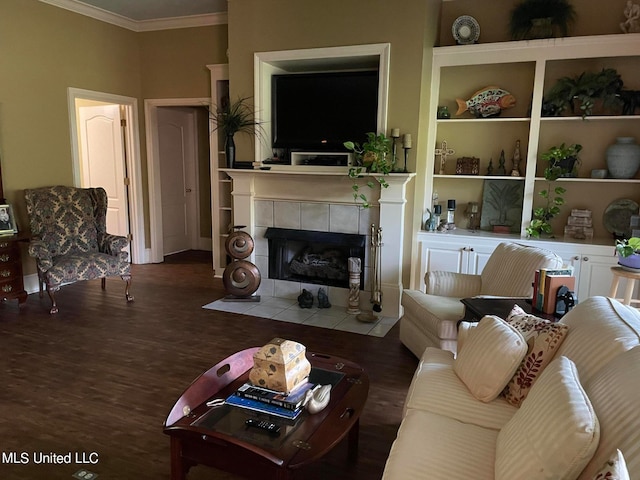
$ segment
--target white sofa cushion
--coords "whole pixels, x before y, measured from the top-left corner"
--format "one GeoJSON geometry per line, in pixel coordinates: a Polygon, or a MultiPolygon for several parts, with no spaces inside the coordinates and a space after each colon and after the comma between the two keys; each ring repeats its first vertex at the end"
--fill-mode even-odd
{"type": "Polygon", "coordinates": [[[615,449],[619,449],[623,452],[629,472],[636,475],[640,475],[640,417],[638,413],[640,396],[640,345],[621,354],[600,369],[584,387],[592,403],[601,425],[600,443],[594,456],[581,475],[579,479],[590,480],[615,449]]]}
{"type": "Polygon", "coordinates": [[[622,452],[617,448],[613,455],[608,459],[600,470],[593,476],[593,480],[630,480],[629,474],[626,465],[622,452]]]}
{"type": "Polygon", "coordinates": [[[527,352],[520,365],[502,393],[509,403],[519,407],[528,394],[533,385],[542,372],[553,359],[557,350],[564,340],[569,328],[566,324],[554,323],[527,313],[519,306],[515,305],[506,321],[521,333],[527,342],[528,346],[527,352]]]}
{"type": "Polygon", "coordinates": [[[520,364],[527,350],[527,344],[522,335],[514,328],[496,316],[489,315],[482,318],[477,327],[470,332],[463,348],[458,352],[454,365],[454,371],[467,387],[474,397],[484,402],[488,402],[495,399],[501,392],[509,381],[520,364]]]}
{"type": "Polygon", "coordinates": [[[640,344],[640,312],[632,307],[624,305],[609,298],[596,296],[587,299],[580,303],[566,314],[560,322],[569,326],[570,332],[558,350],[556,356],[564,355],[571,359],[577,366],[581,381],[585,386],[592,376],[605,364],[619,354],[640,344]]]}
{"type": "Polygon", "coordinates": [[[449,417],[463,422],[497,430],[501,429],[504,425],[516,412],[517,408],[509,404],[504,397],[498,396],[495,400],[485,403],[478,401],[453,371],[454,356],[451,352],[431,347],[426,349],[420,361],[412,380],[405,402],[405,412],[410,409],[428,411],[449,417]]]}
{"type": "Polygon", "coordinates": [[[476,479],[494,479],[494,462],[497,431],[463,423],[444,416],[417,410],[409,410],[400,427],[397,438],[393,444],[384,471],[383,480],[425,480],[476,479]]]}
{"type": "Polygon", "coordinates": [[[599,435],[599,423],[591,403],[579,381],[577,369],[572,361],[565,357],[559,357],[550,363],[533,387],[517,412],[499,433],[496,446],[495,480],[503,480],[543,478],[554,479],[575,479],[591,459],[598,445],[599,435]]]}

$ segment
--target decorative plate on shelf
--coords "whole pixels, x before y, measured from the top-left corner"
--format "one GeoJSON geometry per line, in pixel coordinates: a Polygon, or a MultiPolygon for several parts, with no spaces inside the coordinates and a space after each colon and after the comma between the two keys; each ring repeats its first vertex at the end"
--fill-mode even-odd
{"type": "Polygon", "coordinates": [[[615,235],[621,235],[627,237],[631,236],[631,215],[637,215],[639,211],[639,204],[630,199],[619,199],[608,205],[603,214],[603,223],[607,231],[615,235]]]}
{"type": "Polygon", "coordinates": [[[459,17],[453,22],[452,31],[453,36],[457,43],[461,45],[468,44],[472,44],[478,41],[480,33],[480,27],[476,19],[468,15],[464,15],[459,17]]]}

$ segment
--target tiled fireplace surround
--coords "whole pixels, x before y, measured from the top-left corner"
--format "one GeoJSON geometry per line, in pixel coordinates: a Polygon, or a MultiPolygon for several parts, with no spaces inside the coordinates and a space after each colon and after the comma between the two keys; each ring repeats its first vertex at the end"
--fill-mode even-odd
{"type": "MultiPolygon", "coordinates": [[[[244,230],[251,234],[255,243],[255,251],[250,259],[260,269],[262,280],[258,293],[268,297],[296,298],[304,288],[316,294],[320,285],[302,283],[268,278],[268,242],[264,235],[268,227],[272,227],[342,233],[353,233],[367,236],[367,248],[364,268],[365,276],[365,290],[360,292],[360,303],[362,311],[370,311],[369,255],[370,227],[372,223],[382,228],[381,290],[383,294],[381,315],[398,318],[401,314],[400,298],[402,287],[402,253],[404,224],[405,186],[414,174],[393,174],[387,177],[390,188],[368,192],[369,198],[378,199],[378,205],[366,210],[354,204],[351,195],[351,183],[345,173],[299,171],[277,172],[249,170],[225,170],[233,181],[234,224],[247,226],[244,230]]],[[[326,287],[332,305],[345,308],[348,304],[348,288],[326,287]]]]}

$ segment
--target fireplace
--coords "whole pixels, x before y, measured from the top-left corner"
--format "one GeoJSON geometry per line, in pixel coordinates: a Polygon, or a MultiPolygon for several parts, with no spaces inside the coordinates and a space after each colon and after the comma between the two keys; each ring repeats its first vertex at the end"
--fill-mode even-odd
{"type": "MultiPolygon", "coordinates": [[[[268,240],[268,252],[269,278],[332,286],[336,287],[349,288],[348,257],[356,257],[361,259],[361,266],[365,264],[365,255],[366,235],[279,228],[267,228],[265,236],[268,240]]],[[[364,267],[360,275],[360,288],[364,289],[364,267]]]]}

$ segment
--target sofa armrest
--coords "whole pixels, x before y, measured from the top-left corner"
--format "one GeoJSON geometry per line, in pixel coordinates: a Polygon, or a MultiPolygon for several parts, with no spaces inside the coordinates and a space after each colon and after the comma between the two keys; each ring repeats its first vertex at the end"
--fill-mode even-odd
{"type": "Polygon", "coordinates": [[[479,294],[481,287],[481,275],[476,275],[442,271],[432,271],[425,274],[426,293],[434,295],[462,298],[470,297],[479,294]]]}
{"type": "Polygon", "coordinates": [[[35,258],[37,262],[38,267],[43,271],[47,270],[53,266],[53,259],[51,253],[48,249],[44,241],[38,238],[32,238],[29,243],[28,252],[30,256],[35,258]]]}

